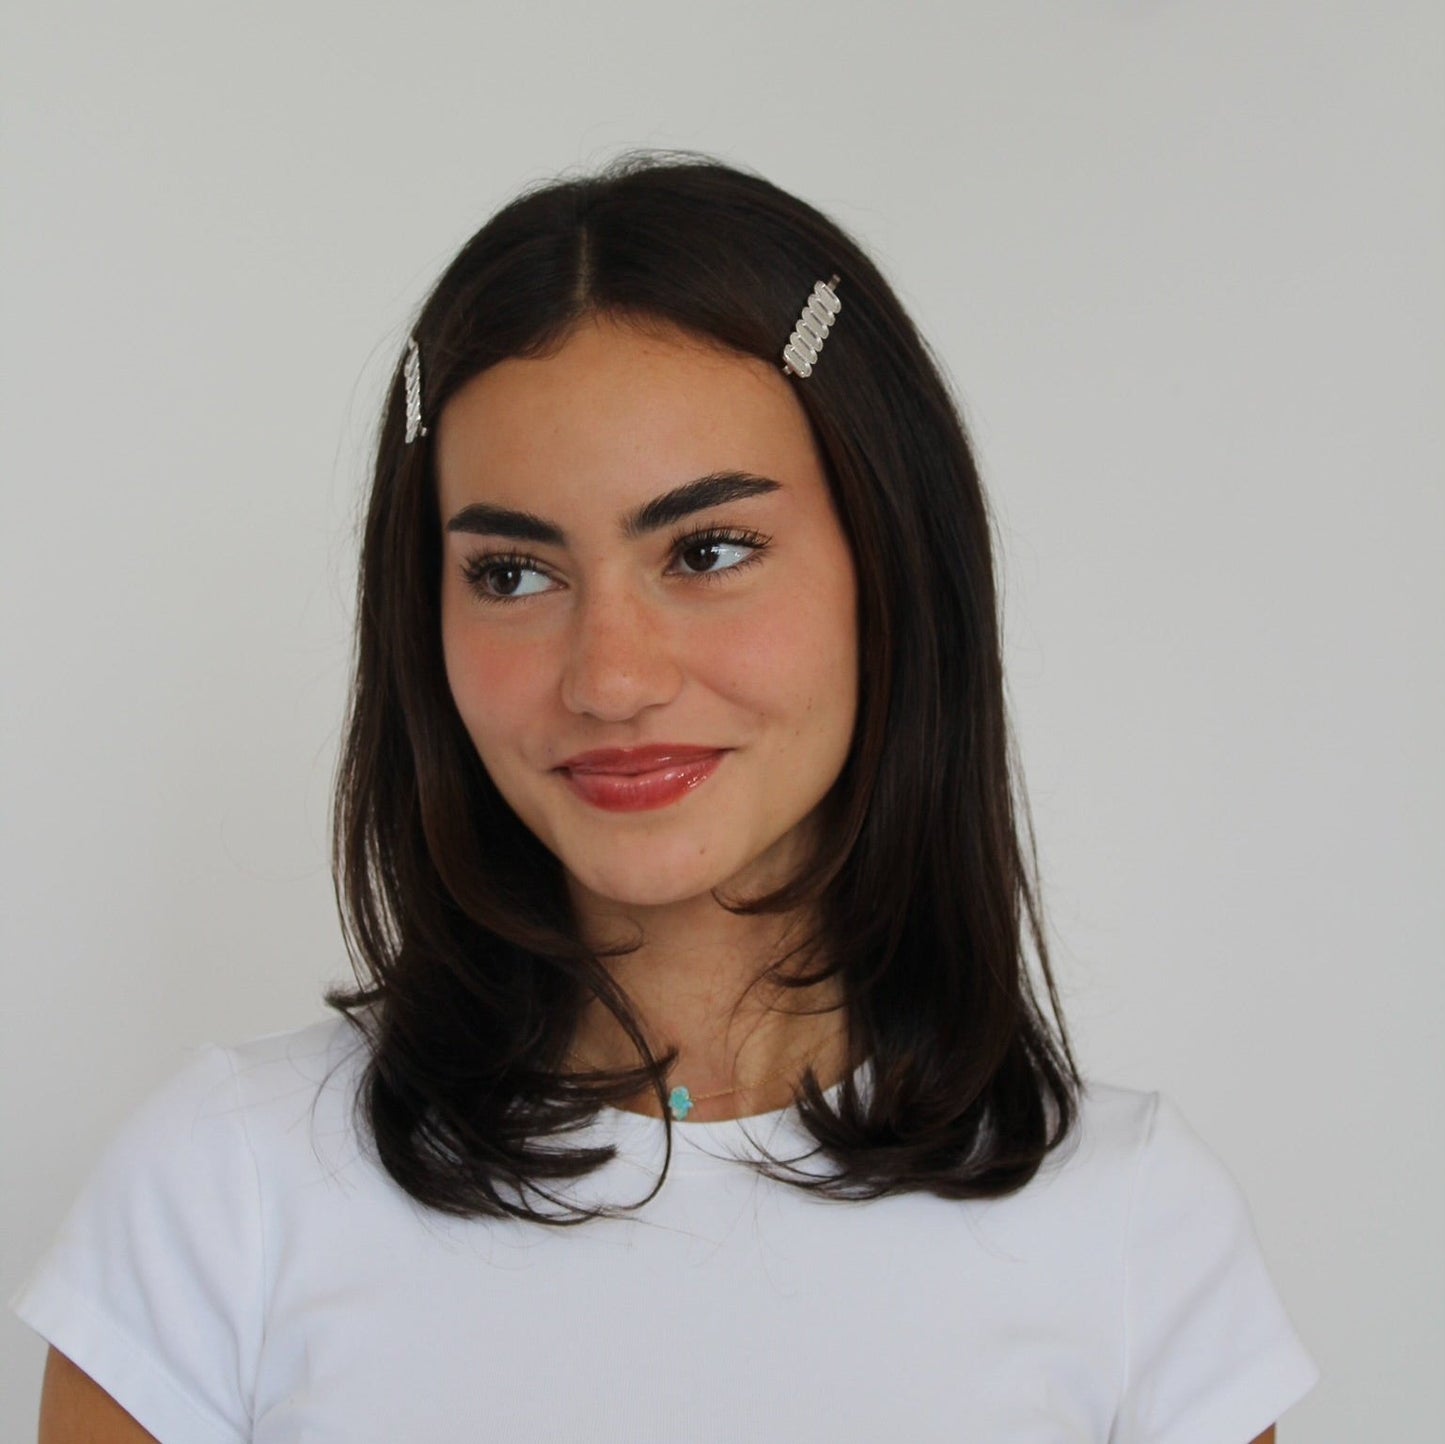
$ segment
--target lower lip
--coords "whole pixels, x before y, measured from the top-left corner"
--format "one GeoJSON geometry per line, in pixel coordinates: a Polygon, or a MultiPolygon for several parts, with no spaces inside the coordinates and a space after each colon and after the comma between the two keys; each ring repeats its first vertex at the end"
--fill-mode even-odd
{"type": "Polygon", "coordinates": [[[717,769],[725,753],[718,752],[689,762],[669,764],[655,770],[631,775],[564,770],[562,775],[575,792],[592,805],[610,811],[642,811],[665,807],[681,799],[705,782],[717,769]]]}

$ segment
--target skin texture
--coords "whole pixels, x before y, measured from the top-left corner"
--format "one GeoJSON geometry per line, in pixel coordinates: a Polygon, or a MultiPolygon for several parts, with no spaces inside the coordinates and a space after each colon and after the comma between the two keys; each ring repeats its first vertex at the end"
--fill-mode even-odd
{"type": "MultiPolygon", "coordinates": [[[[676,329],[586,318],[551,357],[500,362],[456,392],[439,417],[436,451],[443,536],[442,633],[448,680],[460,715],[494,783],[520,819],[563,864],[585,936],[595,942],[645,936],[642,949],[611,967],[637,1006],[654,1047],[679,1046],[676,1076],[698,1094],[760,1079],[792,1060],[813,1057],[825,1087],[842,1071],[842,1013],[800,1019],[796,1010],[834,997],[790,1001],[791,1014],[765,1010],[756,992],[731,1030],[727,1012],[798,919],[732,917],[708,895],[715,886],[734,897],[782,880],[805,855],[817,807],[842,771],[857,714],[856,571],[804,410],[779,367],[717,348],[676,329]],[[671,807],[640,813],[601,812],[578,797],[554,767],[580,750],[671,742],[731,748],[714,777],[671,807]],[[625,539],[619,518],[667,490],[721,470],[748,471],[783,483],[779,491],[717,505],[656,533],[625,539]],[[567,547],[447,531],[447,521],[479,501],[535,513],[561,526],[567,547]],[[676,538],[706,526],[749,531],[770,539],[763,550],[727,541],[711,553],[676,538]],[[469,558],[522,553],[534,562],[467,578],[469,558]],[[477,595],[482,590],[523,598],[497,604],[477,595]]],[[[697,1105],[692,1122],[744,1116],[790,1102],[792,1077],[697,1105]]],[[[634,1065],[637,1055],[608,1015],[593,1007],[576,1048],[590,1064],[634,1065]]]]}

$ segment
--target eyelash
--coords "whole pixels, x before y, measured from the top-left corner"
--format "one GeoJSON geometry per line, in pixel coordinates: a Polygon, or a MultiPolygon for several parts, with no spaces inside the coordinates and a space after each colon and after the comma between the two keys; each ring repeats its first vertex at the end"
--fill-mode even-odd
{"type": "MultiPolygon", "coordinates": [[[[730,576],[759,560],[770,539],[756,532],[712,527],[682,534],[673,539],[671,551],[674,556],[686,550],[721,544],[751,546],[752,552],[733,565],[714,571],[685,573],[689,579],[709,582],[730,576]]],[[[463,562],[461,569],[464,579],[476,597],[487,603],[509,604],[533,600],[535,596],[502,596],[486,591],[484,584],[489,574],[499,570],[534,570],[546,573],[535,557],[513,553],[485,553],[472,556],[463,562]]]]}

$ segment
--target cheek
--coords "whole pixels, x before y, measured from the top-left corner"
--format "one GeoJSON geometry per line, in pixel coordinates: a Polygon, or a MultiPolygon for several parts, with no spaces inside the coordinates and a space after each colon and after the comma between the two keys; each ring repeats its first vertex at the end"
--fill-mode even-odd
{"type": "Polygon", "coordinates": [[[524,728],[546,681],[536,664],[536,650],[507,645],[482,627],[444,626],[443,641],[444,659],[449,686],[460,717],[479,749],[489,739],[506,737],[524,728]]]}
{"type": "Polygon", "coordinates": [[[742,623],[736,618],[700,639],[696,651],[698,675],[710,689],[754,713],[787,724],[799,736],[825,726],[832,727],[840,714],[849,731],[856,702],[857,653],[852,594],[835,588],[829,592],[801,589],[786,598],[777,598],[742,623]]]}

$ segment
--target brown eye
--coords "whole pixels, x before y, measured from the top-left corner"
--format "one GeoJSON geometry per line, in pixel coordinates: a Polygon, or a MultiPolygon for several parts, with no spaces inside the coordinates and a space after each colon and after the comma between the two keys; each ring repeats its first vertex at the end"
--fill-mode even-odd
{"type": "Polygon", "coordinates": [[[462,565],[462,575],[470,589],[480,598],[486,601],[505,602],[524,599],[537,593],[521,593],[491,590],[498,577],[515,577],[527,571],[539,571],[535,559],[521,556],[492,554],[486,554],[468,558],[462,565]]]}
{"type": "MultiPolygon", "coordinates": [[[[761,559],[771,539],[755,532],[711,528],[685,534],[673,540],[672,551],[673,557],[698,559],[701,569],[683,571],[686,579],[711,582],[724,579],[761,559]],[[742,552],[741,558],[721,567],[709,566],[708,561],[730,552],[742,552]]],[[[548,575],[536,558],[512,553],[484,553],[466,559],[461,566],[462,576],[474,595],[484,602],[505,604],[525,601],[545,593],[545,588],[528,592],[497,590],[499,580],[530,571],[548,575]]]]}
{"type": "Polygon", "coordinates": [[[676,551],[690,562],[695,558],[700,560],[698,570],[690,573],[696,577],[723,577],[758,560],[768,539],[756,532],[720,532],[708,529],[708,532],[694,532],[677,540],[676,551]],[[709,567],[708,559],[716,559],[719,553],[724,554],[736,554],[738,559],[723,567],[709,567]]]}

